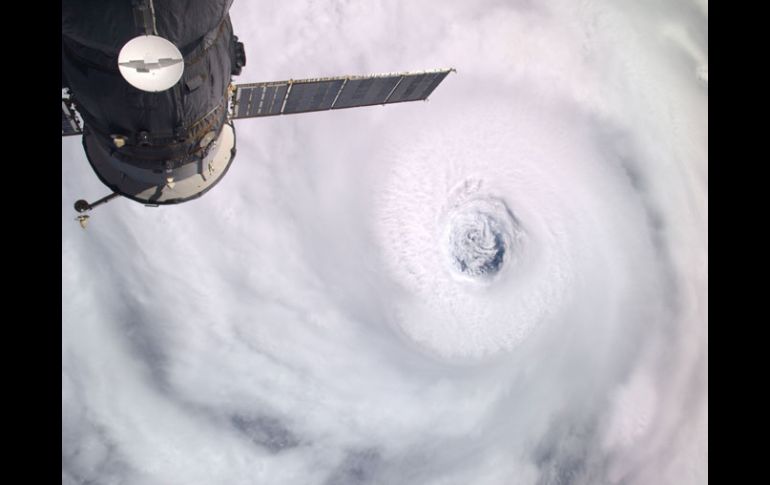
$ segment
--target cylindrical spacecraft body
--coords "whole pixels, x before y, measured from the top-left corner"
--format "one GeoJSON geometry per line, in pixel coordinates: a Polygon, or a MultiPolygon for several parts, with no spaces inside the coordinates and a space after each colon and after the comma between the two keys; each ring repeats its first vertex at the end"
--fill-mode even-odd
{"type": "MultiPolygon", "coordinates": [[[[83,143],[90,163],[100,180],[115,192],[144,204],[175,204],[198,197],[215,185],[229,168],[235,153],[235,133],[227,117],[229,87],[232,74],[240,71],[235,52],[236,41],[228,13],[232,0],[69,0],[62,3],[62,87],[68,87],[84,123],[83,143]],[[119,70],[118,55],[125,44],[140,36],[158,36],[171,42],[183,57],[184,69],[178,82],[168,89],[158,92],[142,91],[126,81],[119,70]]],[[[147,58],[148,65],[159,65],[157,61],[147,58]]]]}

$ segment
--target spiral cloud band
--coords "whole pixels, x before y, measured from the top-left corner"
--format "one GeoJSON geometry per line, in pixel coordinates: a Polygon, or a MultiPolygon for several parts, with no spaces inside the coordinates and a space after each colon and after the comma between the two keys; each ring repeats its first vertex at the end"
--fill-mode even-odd
{"type": "Polygon", "coordinates": [[[234,3],[233,24],[249,52],[243,82],[443,67],[457,68],[426,102],[245,121],[237,126],[238,156],[226,179],[205,197],[181,206],[151,210],[119,199],[96,211],[86,232],[72,221],[71,201],[100,191],[75,140],[63,140],[62,222],[62,483],[189,484],[707,484],[707,3],[698,1],[402,1],[269,1],[234,3]]]}

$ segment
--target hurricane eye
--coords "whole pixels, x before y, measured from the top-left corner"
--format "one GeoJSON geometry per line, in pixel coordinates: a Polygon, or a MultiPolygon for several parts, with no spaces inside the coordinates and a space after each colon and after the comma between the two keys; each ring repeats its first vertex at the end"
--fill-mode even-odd
{"type": "Polygon", "coordinates": [[[478,195],[471,199],[463,201],[452,207],[446,215],[446,228],[445,247],[451,271],[465,278],[469,278],[479,281],[489,281],[502,271],[516,251],[519,251],[519,242],[522,230],[504,201],[494,196],[478,195]]]}

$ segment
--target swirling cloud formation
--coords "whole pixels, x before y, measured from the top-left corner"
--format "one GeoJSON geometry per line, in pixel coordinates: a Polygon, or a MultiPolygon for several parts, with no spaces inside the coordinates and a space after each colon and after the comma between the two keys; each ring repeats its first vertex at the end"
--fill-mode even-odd
{"type": "Polygon", "coordinates": [[[76,140],[63,140],[62,483],[185,484],[707,484],[707,3],[699,1],[402,1],[237,1],[231,12],[236,33],[246,42],[248,61],[240,82],[455,67],[428,102],[241,121],[237,126],[238,154],[230,173],[216,189],[199,200],[177,207],[150,209],[120,199],[97,210],[86,232],[72,222],[71,201],[102,194],[76,140]]]}

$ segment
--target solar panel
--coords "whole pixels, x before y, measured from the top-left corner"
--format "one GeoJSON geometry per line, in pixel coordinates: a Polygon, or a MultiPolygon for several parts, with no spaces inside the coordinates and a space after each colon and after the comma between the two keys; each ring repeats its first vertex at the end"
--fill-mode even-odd
{"type": "Polygon", "coordinates": [[[242,85],[238,86],[234,96],[233,115],[234,118],[244,118],[274,115],[280,114],[285,95],[288,88],[288,83],[265,83],[256,85],[242,85]]]}
{"type": "Polygon", "coordinates": [[[425,72],[385,74],[366,76],[351,76],[236,85],[232,100],[231,119],[248,118],[282,114],[288,114],[385,104],[426,99],[443,80],[452,69],[425,72]]]}
{"type": "Polygon", "coordinates": [[[402,76],[396,76],[359,78],[353,78],[349,79],[337,100],[334,104],[333,109],[339,109],[344,108],[384,104],[392,90],[398,83],[402,76]]]}
{"type": "Polygon", "coordinates": [[[70,100],[62,98],[62,136],[68,136],[82,134],[82,131],[78,120],[72,107],[71,101],[70,100]]]}
{"type": "Polygon", "coordinates": [[[323,80],[294,81],[291,85],[282,114],[286,114],[325,110],[330,109],[339,92],[345,81],[344,77],[335,79],[323,80]]]}
{"type": "Polygon", "coordinates": [[[420,73],[404,75],[387,101],[387,103],[392,103],[408,101],[422,100],[426,99],[444,78],[445,78],[449,71],[442,71],[444,72],[420,73]]]}

